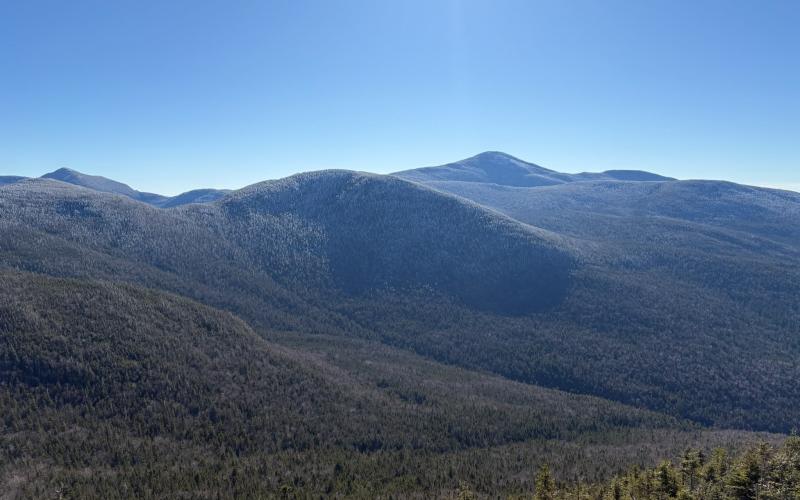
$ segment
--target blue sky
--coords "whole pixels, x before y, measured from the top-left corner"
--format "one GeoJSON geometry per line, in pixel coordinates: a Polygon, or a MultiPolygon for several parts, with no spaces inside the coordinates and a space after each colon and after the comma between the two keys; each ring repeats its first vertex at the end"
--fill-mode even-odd
{"type": "Polygon", "coordinates": [[[570,172],[625,168],[645,169],[681,178],[714,178],[800,189],[800,2],[719,0],[663,1],[502,0],[150,1],[0,1],[0,174],[39,175],[63,166],[118,179],[140,189],[170,194],[197,187],[235,187],[304,170],[338,168],[385,172],[458,160],[485,150],[500,150],[553,169],[570,172]]]}

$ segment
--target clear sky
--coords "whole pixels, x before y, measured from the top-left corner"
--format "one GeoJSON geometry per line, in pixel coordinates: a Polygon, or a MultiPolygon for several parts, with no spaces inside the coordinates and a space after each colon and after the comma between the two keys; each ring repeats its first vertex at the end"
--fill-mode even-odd
{"type": "Polygon", "coordinates": [[[0,1],[0,174],[39,175],[63,166],[124,181],[138,189],[172,194],[195,187],[236,187],[305,170],[341,167],[382,173],[458,160],[485,150],[500,150],[550,168],[568,172],[628,168],[644,169],[681,178],[714,178],[800,190],[800,1],[678,0],[362,0],[277,1],[143,0],[0,1]]]}

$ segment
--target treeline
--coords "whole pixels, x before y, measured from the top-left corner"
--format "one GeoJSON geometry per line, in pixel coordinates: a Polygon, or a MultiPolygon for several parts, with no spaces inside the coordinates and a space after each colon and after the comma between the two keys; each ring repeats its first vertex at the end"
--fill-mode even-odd
{"type": "MultiPolygon", "coordinates": [[[[800,437],[791,436],[781,446],[775,447],[767,443],[753,445],[736,456],[729,456],[724,449],[718,448],[708,455],[699,450],[688,449],[679,460],[665,460],[656,467],[647,469],[635,468],[604,483],[595,485],[583,484],[557,484],[547,466],[543,466],[537,474],[535,491],[530,494],[512,498],[532,498],[536,500],[654,500],[676,499],[683,500],[793,500],[800,499],[800,437]]],[[[458,498],[479,498],[466,483],[453,495],[458,498]]]]}

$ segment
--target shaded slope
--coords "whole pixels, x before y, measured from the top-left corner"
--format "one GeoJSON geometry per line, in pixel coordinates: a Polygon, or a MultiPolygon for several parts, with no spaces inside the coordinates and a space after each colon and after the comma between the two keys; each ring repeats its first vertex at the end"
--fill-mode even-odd
{"type": "Polygon", "coordinates": [[[12,184],[25,179],[25,177],[19,176],[0,176],[0,185],[11,184],[12,184]]]}
{"type": "MultiPolygon", "coordinates": [[[[44,237],[84,246],[109,257],[135,261],[158,274],[168,273],[180,281],[199,282],[218,291],[224,300],[268,301],[302,315],[305,310],[298,308],[298,297],[319,298],[332,294],[361,295],[377,289],[424,290],[451,297],[479,309],[521,314],[554,306],[562,298],[567,289],[572,261],[565,242],[550,233],[534,230],[470,204],[397,179],[344,172],[324,172],[256,185],[232,194],[216,205],[195,205],[179,210],[161,211],[133,202],[36,180],[5,187],[0,209],[6,216],[0,221],[7,229],[20,232],[43,231],[44,237]]],[[[45,254],[29,259],[31,270],[39,270],[51,259],[62,259],[62,253],[49,251],[46,246],[38,250],[45,254]]],[[[10,260],[19,257],[29,237],[6,242],[10,260]]],[[[159,286],[183,293],[191,285],[176,289],[167,285],[159,286]]]]}
{"type": "MultiPolygon", "coordinates": [[[[718,181],[675,181],[639,183],[619,182],[587,182],[541,188],[517,188],[473,183],[445,182],[428,183],[432,188],[458,195],[502,212],[519,221],[556,232],[594,241],[616,240],[620,243],[636,240],[629,232],[638,226],[661,225],[663,229],[660,237],[646,230],[641,237],[669,238],[668,234],[680,227],[700,238],[713,233],[721,243],[737,241],[742,251],[771,255],[777,251],[790,252],[800,247],[800,195],[792,192],[753,187],[718,181]]],[[[669,241],[667,245],[649,245],[652,252],[684,244],[685,237],[669,241]]]]}
{"type": "Polygon", "coordinates": [[[258,184],[236,192],[221,203],[222,209],[237,225],[266,216],[277,217],[288,213],[320,235],[319,249],[324,255],[336,286],[351,294],[361,294],[378,289],[430,289],[458,299],[477,309],[517,314],[546,309],[558,304],[566,292],[572,262],[567,241],[547,232],[524,226],[451,197],[388,177],[340,171],[330,171],[295,176],[279,181],[258,184]]]}
{"type": "Polygon", "coordinates": [[[210,203],[220,199],[230,192],[229,190],[207,189],[197,189],[177,195],[166,200],[158,205],[163,208],[170,208],[193,203],[210,203]]]}
{"type": "MultiPolygon", "coordinates": [[[[660,183],[577,183],[538,188],[516,188],[477,183],[437,182],[431,186],[471,199],[515,218],[581,241],[585,265],[574,277],[573,291],[558,315],[547,322],[572,331],[565,337],[557,328],[537,326],[537,346],[526,356],[519,340],[497,341],[497,345],[517,343],[516,349],[503,349],[492,356],[510,359],[503,373],[518,373],[538,382],[665,410],[672,399],[685,417],[737,426],[762,426],[772,421],[775,429],[790,430],[796,418],[792,409],[800,395],[795,385],[778,382],[800,375],[797,357],[800,347],[800,196],[792,193],[710,181],[683,181],[660,183]],[[746,372],[736,390],[721,381],[737,379],[746,372]],[[783,409],[770,412],[760,411],[762,405],[783,409]],[[705,382],[692,384],[692,376],[705,382]]],[[[505,329],[488,323],[482,328],[505,329]]],[[[475,356],[490,364],[490,356],[475,356]]]]}

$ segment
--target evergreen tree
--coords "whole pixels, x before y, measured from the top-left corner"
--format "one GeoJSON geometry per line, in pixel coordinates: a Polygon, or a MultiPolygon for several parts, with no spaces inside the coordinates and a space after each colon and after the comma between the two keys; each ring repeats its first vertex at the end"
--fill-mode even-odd
{"type": "Polygon", "coordinates": [[[701,452],[694,450],[687,450],[684,455],[681,461],[681,472],[684,485],[688,488],[689,492],[694,492],[698,473],[703,464],[703,458],[701,452]]]}
{"type": "Polygon", "coordinates": [[[745,455],[742,461],[738,463],[728,476],[727,485],[732,497],[737,500],[754,500],[758,498],[758,484],[761,478],[761,466],[758,452],[752,451],[745,455]]]}
{"type": "Polygon", "coordinates": [[[470,487],[466,482],[461,482],[458,489],[456,496],[457,500],[475,500],[477,497],[470,487]]]}
{"type": "Polygon", "coordinates": [[[536,487],[535,500],[553,500],[555,497],[555,485],[548,466],[545,464],[540,467],[536,480],[536,487]]]}
{"type": "Polygon", "coordinates": [[[660,498],[672,498],[676,496],[679,488],[677,476],[670,461],[665,461],[660,464],[656,470],[655,479],[656,482],[655,489],[660,498]]]}

